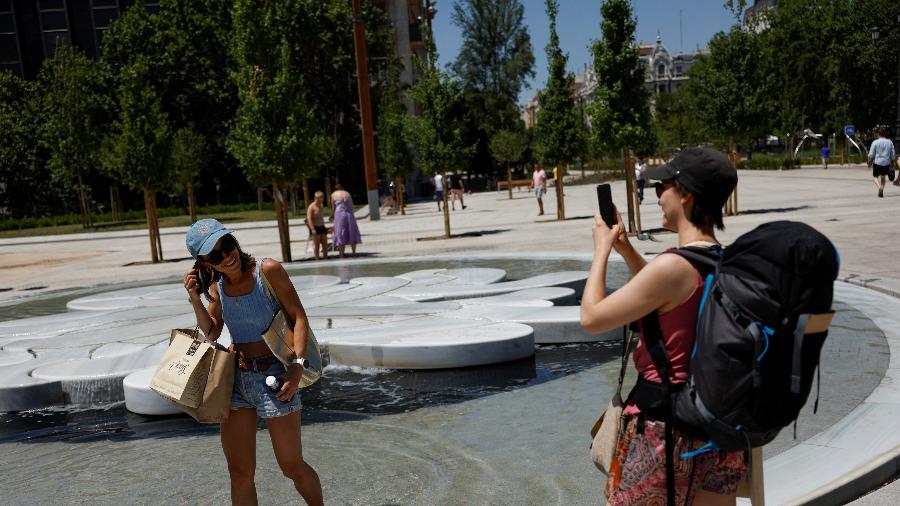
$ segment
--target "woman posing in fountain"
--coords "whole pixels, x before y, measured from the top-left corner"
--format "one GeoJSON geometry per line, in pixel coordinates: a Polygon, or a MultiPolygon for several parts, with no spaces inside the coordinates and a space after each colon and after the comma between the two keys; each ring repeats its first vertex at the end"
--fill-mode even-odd
{"type": "MultiPolygon", "coordinates": [[[[671,362],[670,380],[674,387],[686,381],[704,283],[700,273],[683,257],[673,254],[661,254],[649,263],[630,245],[619,215],[615,227],[608,227],[598,213],[593,228],[594,258],[581,303],[581,323],[587,332],[596,333],[622,327],[657,310],[665,350],[671,362]],[[605,284],[608,257],[613,248],[623,257],[633,277],[625,286],[607,296],[605,284]]],[[[667,165],[646,169],[645,177],[661,181],[655,188],[663,214],[662,226],[678,233],[678,246],[720,248],[713,229],[723,229],[722,208],[737,183],[737,174],[728,159],[718,151],[702,148],[690,148],[683,151],[667,165]]],[[[606,494],[610,505],[666,504],[665,424],[650,413],[642,413],[631,394],[625,403],[623,432],[619,439],[606,485],[606,494]]],[[[675,504],[716,505],[735,505],[737,484],[747,471],[743,452],[709,451],[684,460],[679,456],[704,444],[675,427],[674,432],[675,479],[675,504]]],[[[647,381],[660,385],[661,380],[646,348],[643,335],[634,352],[634,362],[639,374],[647,381]]]]}
{"type": "Polygon", "coordinates": [[[217,340],[226,324],[239,357],[231,402],[231,412],[227,421],[221,424],[221,440],[230,476],[232,503],[238,505],[257,505],[255,482],[257,417],[265,419],[277,462],[285,476],[292,480],[296,489],[309,505],[321,505],[323,501],[320,480],[314,469],[303,460],[301,442],[301,399],[298,389],[306,359],[296,359],[287,370],[276,358],[260,336],[268,327],[279,304],[286,315],[294,322],[294,349],[297,356],[305,356],[308,333],[307,318],[297,293],[281,263],[271,259],[253,257],[243,252],[230,230],[214,219],[204,219],[193,224],[186,236],[187,249],[196,260],[194,268],[184,275],[184,283],[199,326],[210,340],[217,340]],[[276,393],[265,384],[267,376],[281,377],[283,385],[276,393]],[[270,283],[278,301],[271,301],[266,295],[261,277],[262,272],[270,283]],[[210,306],[205,308],[200,295],[205,294],[210,306]]]}

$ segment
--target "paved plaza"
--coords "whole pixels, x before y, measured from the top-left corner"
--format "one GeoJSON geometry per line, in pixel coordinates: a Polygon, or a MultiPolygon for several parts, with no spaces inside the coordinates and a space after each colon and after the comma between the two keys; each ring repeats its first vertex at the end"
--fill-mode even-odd
{"type": "MultiPolygon", "coordinates": [[[[738,189],[740,216],[725,218],[727,229],[718,235],[725,244],[763,222],[784,219],[806,222],[827,235],[840,249],[842,266],[839,279],[848,282],[836,291],[836,299],[852,304],[885,331],[892,356],[886,375],[870,397],[853,414],[798,447],[767,461],[767,498],[771,504],[812,501],[831,504],[851,499],[895,476],[900,458],[900,436],[896,420],[900,418],[900,388],[895,387],[900,339],[900,239],[892,228],[900,207],[900,188],[888,186],[883,199],[879,199],[866,166],[837,167],[824,170],[817,166],[794,171],[741,171],[738,189]],[[850,446],[840,442],[855,437],[868,439],[850,446]],[[821,490],[830,492],[830,500],[823,499],[821,490]],[[823,483],[809,486],[812,480],[821,479],[823,483]],[[828,473],[839,469],[838,478],[828,473]]],[[[589,258],[591,251],[591,225],[597,202],[593,185],[566,186],[566,222],[557,222],[552,214],[538,217],[535,199],[525,191],[514,191],[510,201],[505,191],[467,195],[467,210],[451,212],[453,240],[421,240],[443,235],[443,219],[433,201],[409,205],[406,216],[383,216],[379,222],[359,221],[364,243],[359,250],[366,259],[409,256],[464,260],[473,257],[514,255],[541,258],[558,256],[589,258]]],[[[184,227],[162,230],[163,251],[168,261],[154,266],[146,262],[148,241],[145,230],[0,240],[0,310],[12,310],[14,303],[72,289],[128,282],[177,280],[192,264],[184,248],[184,227]]],[[[641,208],[641,222],[650,235],[646,240],[631,239],[640,252],[653,255],[675,245],[676,235],[659,230],[661,215],[651,188],[641,208]]],[[[241,247],[257,256],[280,257],[274,221],[234,224],[241,247]]],[[[479,410],[479,423],[499,423],[510,413],[502,408],[516,396],[504,396],[492,403],[477,401],[468,410],[479,410]]],[[[311,264],[305,253],[306,229],[299,220],[291,221],[295,263],[311,264]]],[[[413,444],[429,444],[448,453],[446,465],[470,466],[469,454],[441,447],[421,434],[412,434],[413,444]]],[[[859,504],[896,504],[896,484],[859,500],[859,504]]],[[[568,381],[540,388],[566,391],[591,388],[588,379],[574,374],[568,381]]],[[[564,443],[575,436],[552,419],[538,418],[546,432],[567,432],[557,437],[564,443]]],[[[478,429],[462,426],[460,438],[480,447],[478,429]]],[[[624,184],[613,183],[614,199],[624,211],[624,184]]],[[[416,447],[401,458],[419,458],[429,449],[416,447]]],[[[544,199],[547,211],[556,209],[553,191],[544,199]]],[[[483,480],[472,488],[484,492],[491,480],[483,480]]],[[[348,431],[347,444],[363,442],[348,431]]],[[[166,438],[160,438],[152,444],[164,450],[166,438]]],[[[421,416],[435,418],[440,417],[439,409],[421,416]]],[[[584,402],[590,392],[581,392],[575,400],[584,402]]],[[[385,438],[405,437],[385,430],[385,438]]],[[[319,261],[336,265],[357,261],[319,261]]],[[[185,444],[193,446],[195,437],[185,438],[185,444]]],[[[557,485],[563,498],[567,485],[557,485]]],[[[568,409],[564,403],[556,407],[563,413],[568,409]]],[[[457,408],[446,408],[443,413],[457,412],[457,408]]],[[[324,450],[337,452],[340,448],[332,446],[324,450]]],[[[520,409],[510,403],[508,410],[520,409]]]]}

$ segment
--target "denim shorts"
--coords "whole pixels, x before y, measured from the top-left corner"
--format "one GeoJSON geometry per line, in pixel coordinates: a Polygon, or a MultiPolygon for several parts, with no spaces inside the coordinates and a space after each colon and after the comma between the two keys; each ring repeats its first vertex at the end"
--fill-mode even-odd
{"type": "Polygon", "coordinates": [[[542,188],[535,188],[535,196],[538,198],[542,198],[542,196],[546,194],[546,189],[542,188]]]}
{"type": "Polygon", "coordinates": [[[233,391],[231,399],[231,409],[255,408],[260,418],[270,418],[284,416],[301,409],[301,401],[300,388],[296,391],[292,399],[284,402],[277,399],[277,392],[273,391],[264,383],[267,376],[279,376],[287,370],[281,363],[276,362],[263,372],[258,372],[236,368],[233,391]]]}

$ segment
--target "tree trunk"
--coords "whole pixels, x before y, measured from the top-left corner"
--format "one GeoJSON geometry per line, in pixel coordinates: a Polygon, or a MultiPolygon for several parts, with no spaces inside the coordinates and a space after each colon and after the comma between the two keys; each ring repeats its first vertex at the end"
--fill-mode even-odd
{"type": "MultiPolygon", "coordinates": [[[[738,188],[737,190],[737,183],[729,199],[730,209],[730,215],[736,216],[738,214],[737,201],[737,196],[738,188]]],[[[736,143],[732,142],[731,147],[731,159],[733,167],[737,170],[737,147],[736,143]]]]}
{"type": "Polygon", "coordinates": [[[164,260],[163,251],[161,243],[161,236],[158,218],[158,211],[154,190],[151,194],[152,213],[154,230],[154,234],[156,238],[158,255],[159,260],[162,261],[164,260]]]}
{"type": "Polygon", "coordinates": [[[276,219],[278,227],[282,254],[282,261],[287,262],[292,262],[291,254],[289,230],[284,197],[279,188],[277,181],[273,179],[272,183],[276,214],[276,219]]]}
{"type": "Polygon", "coordinates": [[[157,248],[157,241],[155,236],[154,217],[153,219],[154,210],[151,202],[153,191],[149,186],[144,186],[143,191],[146,221],[148,230],[150,245],[151,263],[157,263],[160,261],[157,248]]]}
{"type": "Polygon", "coordinates": [[[448,188],[447,177],[445,173],[442,173],[442,197],[443,203],[444,225],[445,232],[444,239],[451,239],[450,219],[448,203],[448,188]]]}
{"type": "MultiPolygon", "coordinates": [[[[295,205],[299,202],[298,191],[298,184],[295,180],[291,185],[292,198],[295,205]]],[[[306,210],[306,206],[300,208],[299,213],[301,215],[305,215],[306,210]]],[[[294,213],[297,214],[298,212],[295,207],[294,213]]]]}
{"type": "Polygon", "coordinates": [[[302,208],[307,209],[310,204],[310,198],[309,191],[308,178],[304,177],[301,179],[302,183],[303,198],[304,204],[302,208]]]}
{"type": "Polygon", "coordinates": [[[622,151],[624,172],[626,184],[628,221],[628,233],[633,233],[637,230],[634,211],[634,185],[635,183],[633,169],[632,171],[628,165],[629,161],[629,149],[626,145],[622,151]]]}
{"type": "Polygon", "coordinates": [[[81,214],[83,228],[88,228],[92,225],[90,215],[90,211],[81,173],[80,168],[77,173],[77,188],[76,188],[79,207],[81,214]]]}
{"type": "Polygon", "coordinates": [[[261,187],[257,187],[257,199],[258,211],[262,211],[263,207],[263,188],[261,187]]]}
{"type": "Polygon", "coordinates": [[[197,222],[197,210],[195,200],[195,196],[193,187],[193,183],[187,183],[187,193],[188,209],[190,217],[191,223],[197,222]]]}
{"type": "Polygon", "coordinates": [[[555,170],[557,205],[557,220],[565,220],[565,209],[563,180],[564,176],[564,168],[558,164],[555,170]]]}
{"type": "Polygon", "coordinates": [[[324,204],[327,208],[331,206],[331,199],[332,187],[331,180],[330,176],[326,175],[324,179],[325,179],[324,183],[325,187],[325,197],[324,204]]]}
{"type": "Polygon", "coordinates": [[[512,177],[511,168],[509,162],[507,162],[507,171],[508,193],[508,197],[510,200],[513,198],[512,189],[512,177]]]}
{"type": "Polygon", "coordinates": [[[109,189],[110,193],[110,205],[112,221],[114,222],[118,222],[121,220],[120,211],[119,197],[118,192],[118,187],[112,184],[109,189]]]}
{"type": "MultiPolygon", "coordinates": [[[[632,190],[632,195],[634,211],[634,220],[636,233],[641,235],[642,231],[640,203],[640,197],[637,186],[636,176],[632,190]]],[[[630,149],[627,153],[628,157],[627,165],[633,167],[634,167],[636,161],[630,149]]]]}
{"type": "Polygon", "coordinates": [[[396,204],[401,214],[401,215],[405,215],[405,203],[403,193],[403,178],[400,176],[396,176],[395,179],[396,204]]]}

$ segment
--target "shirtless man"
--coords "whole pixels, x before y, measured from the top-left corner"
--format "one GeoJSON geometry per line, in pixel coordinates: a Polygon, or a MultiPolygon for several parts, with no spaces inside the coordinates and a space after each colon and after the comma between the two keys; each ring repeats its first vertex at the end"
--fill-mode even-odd
{"type": "Polygon", "coordinates": [[[307,210],[307,225],[314,244],[314,255],[317,261],[320,257],[320,246],[321,248],[322,257],[327,259],[327,230],[324,219],[324,193],[318,190],[314,195],[314,202],[310,204],[307,210]]]}

